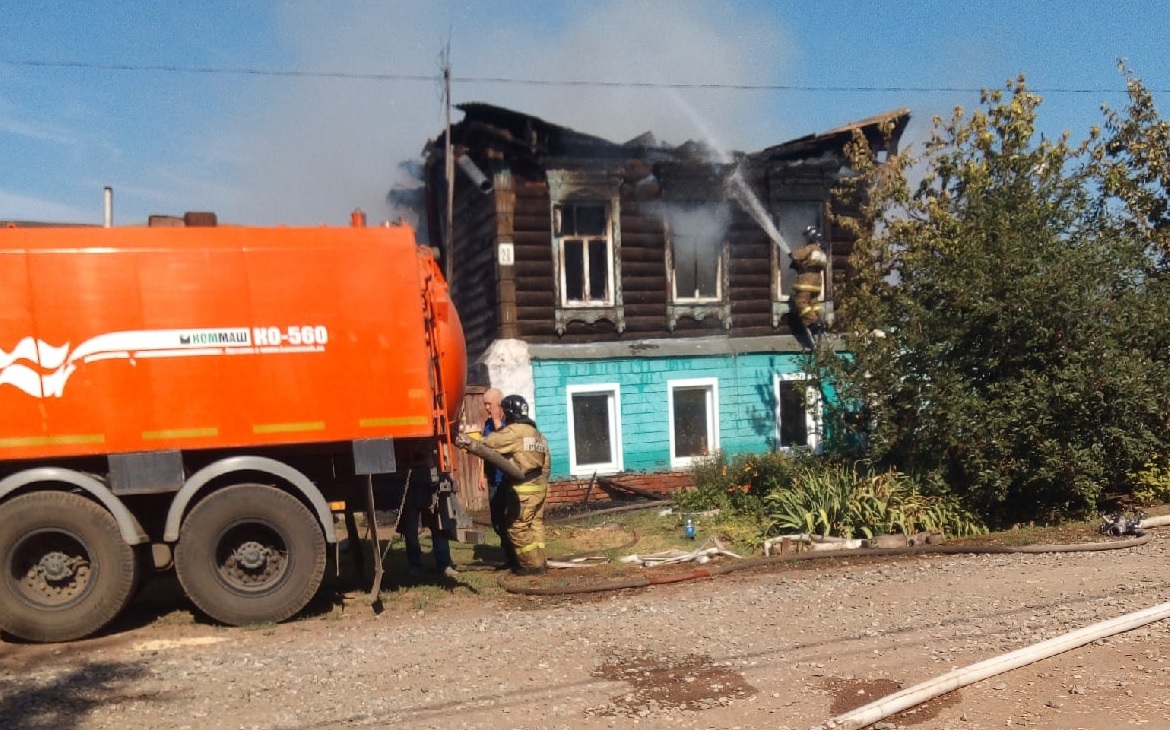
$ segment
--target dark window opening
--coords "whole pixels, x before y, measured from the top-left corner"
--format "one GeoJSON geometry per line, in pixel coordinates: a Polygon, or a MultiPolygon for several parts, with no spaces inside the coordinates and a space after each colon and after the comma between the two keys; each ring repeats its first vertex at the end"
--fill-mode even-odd
{"type": "Polygon", "coordinates": [[[585,260],[583,253],[583,246],[584,242],[578,239],[568,239],[563,242],[564,260],[565,300],[570,301],[582,301],[586,299],[584,285],[585,260]]]}
{"type": "Polygon", "coordinates": [[[611,421],[609,412],[611,396],[607,393],[573,395],[572,399],[575,453],[578,466],[594,464],[610,464],[613,460],[613,453],[610,426],[611,421]]]}
{"type": "Polygon", "coordinates": [[[673,390],[673,399],[675,447],[674,457],[689,457],[702,456],[709,453],[708,416],[707,409],[708,397],[706,388],[678,388],[673,390]]]}
{"type": "Polygon", "coordinates": [[[807,384],[801,380],[781,381],[779,385],[779,408],[780,414],[779,435],[780,441],[779,446],[783,448],[804,447],[809,446],[809,436],[807,424],[807,411],[806,394],[807,384]]]}

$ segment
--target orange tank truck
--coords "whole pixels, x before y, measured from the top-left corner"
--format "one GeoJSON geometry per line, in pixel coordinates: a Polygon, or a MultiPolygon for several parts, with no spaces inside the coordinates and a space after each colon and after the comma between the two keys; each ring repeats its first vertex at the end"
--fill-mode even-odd
{"type": "MultiPolygon", "coordinates": [[[[205,225],[130,228],[14,227],[0,229],[0,603],[0,629],[29,641],[64,641],[94,633],[120,614],[145,573],[174,567],[187,595],[202,613],[228,624],[280,621],[302,610],[320,586],[329,553],[338,557],[335,513],[344,516],[354,538],[355,509],[364,509],[375,531],[374,505],[397,502],[408,474],[429,474],[444,526],[454,536],[455,507],[449,443],[465,387],[466,355],[460,323],[431,250],[418,245],[408,226],[367,227],[357,213],[352,228],[260,228],[205,225]]],[[[381,582],[381,551],[373,550],[376,564],[373,600],[381,582]]]]}

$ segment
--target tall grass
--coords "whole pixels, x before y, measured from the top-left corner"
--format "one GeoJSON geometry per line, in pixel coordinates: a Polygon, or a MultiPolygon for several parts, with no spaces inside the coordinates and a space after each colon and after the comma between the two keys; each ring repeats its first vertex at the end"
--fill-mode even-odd
{"type": "Polygon", "coordinates": [[[793,532],[845,537],[872,537],[880,534],[934,532],[957,536],[985,533],[987,528],[940,485],[894,471],[878,472],[858,464],[847,464],[801,454],[772,453],[741,455],[730,458],[720,453],[694,467],[695,488],[679,493],[674,500],[682,511],[719,509],[757,524],[761,537],[793,532]]]}

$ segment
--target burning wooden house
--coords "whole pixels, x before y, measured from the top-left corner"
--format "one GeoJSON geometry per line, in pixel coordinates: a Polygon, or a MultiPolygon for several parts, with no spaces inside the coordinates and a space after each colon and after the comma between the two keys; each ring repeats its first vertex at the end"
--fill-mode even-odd
{"type": "Polygon", "coordinates": [[[459,106],[464,118],[428,145],[425,176],[430,244],[440,250],[467,337],[472,383],[526,396],[553,452],[553,480],[589,479],[595,475],[684,472],[696,459],[719,449],[729,453],[817,447],[821,432],[819,386],[808,381],[800,363],[803,347],[789,320],[790,250],[800,245],[804,228],[815,225],[824,235],[830,270],[822,289],[826,308],[831,307],[834,285],[843,277],[852,240],[829,224],[827,209],[831,186],[848,170],[843,150],[856,130],[865,134],[879,151],[896,144],[910,117],[905,109],[728,159],[697,143],[665,148],[646,135],[620,145],[505,108],[478,103],[459,106]]]}

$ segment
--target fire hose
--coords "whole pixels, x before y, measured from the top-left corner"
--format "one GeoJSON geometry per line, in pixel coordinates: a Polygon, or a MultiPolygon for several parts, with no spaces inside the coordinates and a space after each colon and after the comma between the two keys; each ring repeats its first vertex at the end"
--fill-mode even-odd
{"type": "Polygon", "coordinates": [[[480,458],[503,471],[509,477],[519,482],[527,481],[527,476],[509,459],[478,441],[461,434],[455,438],[455,445],[480,458]]]}
{"type": "MultiPolygon", "coordinates": [[[[1095,624],[1034,645],[957,670],[891,695],[857,709],[834,717],[810,730],[857,730],[873,724],[891,715],[957,689],[993,676],[1064,652],[1102,638],[1170,617],[1170,602],[1095,624]]],[[[806,560],[860,556],[891,556],[933,554],[987,554],[1081,552],[1131,548],[1147,544],[1153,536],[1146,533],[1130,539],[1068,545],[991,546],[968,546],[927,545],[901,548],[866,548],[838,551],[792,553],[745,559],[730,564],[705,567],[684,573],[611,580],[575,586],[524,586],[502,579],[498,583],[509,593],[539,596],[565,595],[655,586],[707,578],[740,570],[806,560]]],[[[1169,517],[1164,521],[1142,521],[1143,528],[1170,524],[1169,517]]]]}
{"type": "MultiPolygon", "coordinates": [[[[1147,609],[1088,626],[1036,644],[956,670],[832,718],[809,730],[857,730],[873,724],[891,715],[992,676],[1024,666],[1100,639],[1170,617],[1170,603],[1165,603],[1147,609]]],[[[547,596],[596,592],[654,586],[707,578],[740,570],[789,562],[847,556],[890,556],[932,554],[966,554],[1082,552],[1130,548],[1147,544],[1153,536],[1145,533],[1131,539],[1070,545],[974,546],[929,545],[900,548],[859,548],[842,553],[837,551],[792,553],[739,560],[731,564],[705,567],[684,573],[602,581],[583,585],[555,587],[521,586],[502,579],[499,584],[510,593],[547,596]]],[[[1142,528],[1170,525],[1170,517],[1142,520],[1142,528]]]]}
{"type": "Polygon", "coordinates": [[[601,581],[571,586],[538,586],[522,585],[503,579],[498,582],[509,593],[536,596],[551,596],[600,592],[645,587],[708,578],[741,570],[792,562],[831,558],[875,556],[873,557],[936,554],[965,554],[1087,552],[1138,547],[1149,542],[1152,535],[1146,534],[1132,539],[1071,545],[983,546],[928,545],[902,548],[860,548],[843,552],[831,551],[821,552],[815,551],[749,558],[722,565],[708,566],[684,573],[661,576],[648,576],[601,581]]]}
{"type": "Polygon", "coordinates": [[[941,695],[982,680],[1082,646],[1088,643],[1170,617],[1170,601],[1102,622],[1096,623],[1026,647],[961,668],[893,694],[814,726],[809,730],[856,730],[872,724],[890,715],[925,702],[941,695]]]}
{"type": "MultiPolygon", "coordinates": [[[[822,724],[814,726],[809,730],[856,730],[875,723],[891,715],[982,680],[1065,652],[1095,641],[1170,617],[1170,601],[1109,620],[1093,624],[1032,645],[955,670],[832,718],[822,724]]],[[[1143,518],[1133,526],[1140,531],[1155,527],[1170,526],[1170,515],[1151,518],[1143,518]]],[[[1147,542],[1150,536],[1146,534],[1136,539],[1147,542]]]]}

